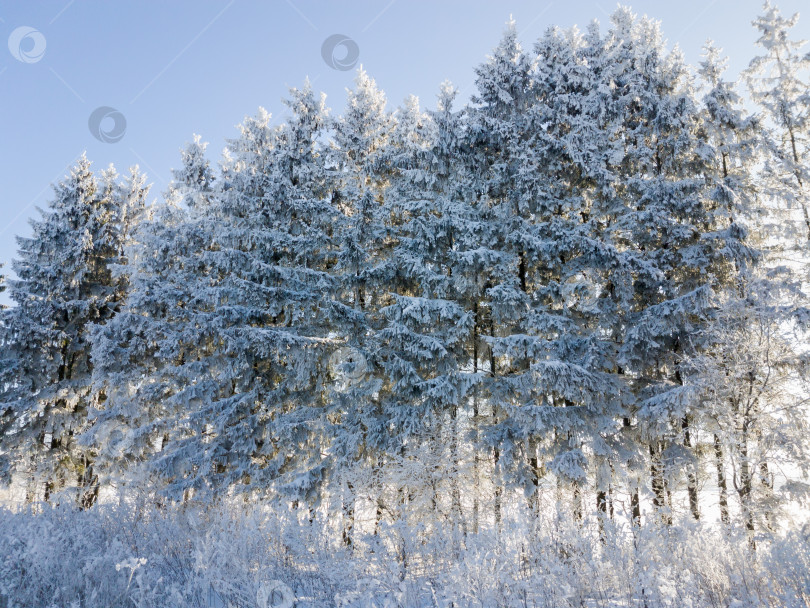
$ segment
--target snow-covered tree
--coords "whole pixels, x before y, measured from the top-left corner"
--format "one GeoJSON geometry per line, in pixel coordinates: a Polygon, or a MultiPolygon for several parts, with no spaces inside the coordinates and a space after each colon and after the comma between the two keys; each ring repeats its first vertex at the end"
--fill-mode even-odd
{"type": "Polygon", "coordinates": [[[530,118],[532,60],[522,51],[514,23],[510,21],[500,42],[486,62],[476,68],[476,93],[473,97],[465,137],[465,155],[474,199],[470,201],[477,212],[479,247],[473,247],[460,261],[470,288],[467,294],[474,318],[473,337],[474,371],[486,371],[487,376],[474,396],[478,419],[487,414],[487,425],[480,436],[490,446],[493,469],[493,509],[496,525],[501,522],[504,481],[511,481],[505,473],[519,463],[523,452],[520,444],[525,437],[512,437],[513,429],[503,423],[507,420],[506,403],[497,395],[502,375],[511,372],[502,357],[507,354],[497,340],[511,333],[527,305],[526,283],[527,257],[523,232],[526,227],[527,198],[522,179],[531,174],[529,166],[522,172],[521,165],[531,144],[533,133],[525,129],[530,118]]]}
{"type": "Polygon", "coordinates": [[[696,519],[700,515],[690,425],[698,402],[685,384],[680,362],[686,354],[702,349],[699,330],[710,322],[712,289],[730,281],[739,251],[742,234],[727,231],[728,212],[708,200],[706,176],[711,173],[709,145],[700,129],[700,117],[689,74],[679,50],[666,51],[658,24],[648,19],[639,19],[622,7],[614,15],[608,46],[614,64],[622,68],[611,75],[616,99],[622,112],[621,135],[625,150],[618,168],[620,208],[609,230],[616,248],[636,250],[643,265],[632,279],[632,298],[622,320],[624,330],[617,362],[631,378],[633,402],[629,413],[638,420],[639,438],[648,443],[654,505],[670,520],[673,471],[686,467],[691,512],[696,519]]]}
{"type": "Polygon", "coordinates": [[[716,462],[721,521],[730,521],[728,490],[732,484],[739,500],[742,523],[751,532],[769,525],[767,513],[779,506],[777,485],[800,495],[798,481],[789,475],[775,485],[774,474],[803,466],[805,455],[798,437],[804,427],[801,395],[807,390],[802,384],[800,356],[796,348],[802,335],[793,321],[801,310],[802,291],[791,269],[780,264],[784,236],[767,224],[781,223],[779,210],[760,199],[774,194],[765,180],[757,180],[757,165],[763,156],[767,159],[774,151],[761,143],[766,137],[758,120],[745,114],[743,102],[730,83],[721,80],[725,62],[720,60],[718,50],[709,45],[700,72],[708,90],[704,98],[704,130],[714,151],[711,199],[719,216],[727,216],[718,229],[730,249],[720,252],[736,261],[732,275],[718,296],[719,316],[708,329],[709,343],[708,351],[695,359],[697,371],[694,380],[707,404],[701,413],[702,423],[709,432],[716,462]],[[778,410],[784,413],[777,423],[773,417],[778,410]],[[751,249],[747,243],[756,244],[763,252],[751,249]]]}
{"type": "Polygon", "coordinates": [[[800,51],[806,42],[790,38],[790,31],[798,22],[798,13],[789,18],[783,17],[777,7],[766,1],[762,14],[753,23],[761,35],[756,43],[763,49],[763,54],[754,58],[744,74],[752,99],[760,109],[764,119],[762,140],[770,153],[766,159],[762,177],[762,190],[784,208],[799,211],[803,228],[796,232],[807,237],[798,241],[810,240],[810,170],[808,164],[810,153],[810,55],[800,51]]]}
{"type": "MultiPolygon", "coordinates": [[[[351,359],[367,371],[334,393],[332,409],[337,422],[334,449],[337,464],[378,467],[388,450],[389,439],[380,407],[380,370],[374,345],[374,334],[378,327],[382,308],[387,304],[386,284],[393,269],[388,262],[394,241],[393,222],[385,197],[390,171],[386,150],[394,123],[391,115],[386,109],[386,97],[369,75],[360,67],[355,78],[355,88],[347,91],[347,104],[343,115],[334,120],[328,168],[334,184],[333,202],[340,215],[336,222],[334,237],[337,253],[332,275],[337,281],[336,301],[345,311],[340,336],[351,359]]],[[[347,543],[351,543],[355,514],[356,483],[347,478],[344,489],[344,536],[347,543]]]]}
{"type": "Polygon", "coordinates": [[[721,303],[722,307],[715,322],[708,330],[708,345],[704,352],[687,362],[693,373],[690,379],[704,401],[702,416],[707,429],[711,431],[715,447],[723,450],[717,461],[721,514],[724,521],[729,521],[728,490],[734,489],[742,525],[752,534],[772,529],[778,519],[784,519],[783,509],[790,509],[791,501],[805,501],[809,489],[804,473],[809,462],[806,445],[808,388],[801,345],[806,336],[790,320],[791,313],[805,298],[791,281],[775,281],[773,275],[762,277],[753,271],[740,273],[736,292],[731,290],[721,303]]]}
{"type": "Polygon", "coordinates": [[[466,274],[460,261],[470,250],[478,247],[474,209],[466,200],[458,159],[460,115],[451,108],[457,91],[447,82],[441,88],[437,110],[426,115],[420,111],[416,98],[409,98],[399,110],[389,149],[392,174],[386,200],[396,222],[396,243],[390,258],[389,303],[381,311],[384,320],[377,334],[380,358],[386,381],[381,403],[386,423],[398,442],[393,447],[403,459],[427,459],[431,463],[424,477],[404,481],[410,503],[425,498],[431,502],[434,520],[446,506],[453,526],[464,527],[460,487],[466,478],[460,469],[463,423],[474,379],[468,370],[468,346],[473,320],[467,298],[466,274]],[[443,505],[438,492],[443,487],[449,488],[449,504],[443,505]],[[437,483],[431,476],[439,471],[441,478],[437,483]]]}
{"type": "MultiPolygon", "coordinates": [[[[720,51],[710,41],[704,48],[704,59],[701,63],[699,72],[704,90],[701,129],[707,141],[711,171],[708,176],[712,183],[709,199],[718,219],[717,235],[726,241],[728,249],[720,253],[734,260],[735,264],[720,296],[723,308],[729,307],[728,301],[740,309],[745,308],[755,263],[761,262],[759,253],[747,245],[751,228],[755,228],[754,240],[762,246],[765,235],[762,225],[766,217],[757,201],[759,193],[755,178],[756,166],[761,156],[758,150],[760,126],[755,117],[747,115],[742,100],[733,84],[723,79],[727,61],[720,56],[720,51]]],[[[729,519],[726,447],[711,415],[695,421],[707,430],[711,439],[710,451],[714,453],[721,520],[728,523],[729,519]]]]}
{"type": "MultiPolygon", "coordinates": [[[[17,305],[4,311],[2,324],[4,349],[2,371],[3,400],[13,419],[3,438],[4,449],[10,457],[10,473],[29,476],[29,497],[39,493],[35,485],[44,484],[44,498],[67,483],[79,485],[79,503],[86,506],[94,502],[98,488],[92,468],[95,449],[78,444],[76,438],[88,425],[88,411],[104,395],[93,388],[91,380],[93,361],[90,353],[92,328],[111,320],[126,287],[111,271],[112,265],[120,261],[122,240],[130,223],[122,216],[125,208],[132,214],[133,197],[124,197],[114,169],[103,171],[100,183],[92,174],[89,161],[83,156],[65,180],[55,186],[55,198],[39,220],[32,221],[33,235],[28,238],[18,238],[19,250],[14,266],[18,279],[10,283],[10,296],[17,305]]],[[[137,172],[132,172],[130,186],[136,185],[135,199],[146,193],[137,172]]]]}
{"type": "Polygon", "coordinates": [[[597,520],[602,541],[611,538],[614,505],[628,513],[639,543],[647,526],[676,522],[680,503],[687,518],[702,519],[705,471],[717,480],[721,520],[731,524],[735,505],[747,531],[767,532],[783,506],[806,490],[801,477],[805,404],[806,252],[789,258],[778,222],[807,223],[808,61],[788,33],[793,24],[768,3],[757,24],[764,53],[745,74],[760,113],[749,117],[716,49],[709,47],[696,75],[665,42],[658,23],[619,6],[606,31],[550,28],[526,50],[512,21],[489,58],[475,69],[475,94],[463,108],[452,85],[442,84],[435,109],[422,109],[414,96],[389,113],[384,94],[361,68],[341,116],[333,117],[309,85],[289,91],[289,119],[276,125],[264,109],[246,120],[214,166],[199,135],[185,147],[162,206],[147,208],[145,179],[136,169],[122,182],[111,168],[94,178],[83,158],[21,246],[10,294],[16,305],[0,313],[0,475],[30,482],[30,498],[76,483],[81,507],[94,502],[100,484],[144,484],[156,502],[261,497],[302,517],[313,534],[323,513],[331,518],[330,541],[356,555],[368,544],[378,559],[395,547],[401,582],[408,576],[409,550],[422,560],[436,539],[449,540],[457,557],[488,531],[509,539],[514,524],[538,534],[548,512],[560,536],[597,520]],[[651,500],[656,517],[642,523],[642,501],[651,500]]]}
{"type": "MultiPolygon", "coordinates": [[[[308,89],[291,91],[290,105],[293,115],[289,123],[273,129],[264,110],[243,123],[240,137],[230,143],[219,186],[212,189],[210,179],[185,181],[186,197],[195,200],[203,193],[208,204],[180,208],[168,207],[144,227],[129,252],[133,292],[123,313],[101,333],[96,344],[102,373],[113,378],[118,389],[100,415],[109,434],[125,420],[123,436],[106,442],[112,462],[149,458],[148,469],[162,478],[166,494],[176,498],[236,489],[246,491],[290,490],[306,496],[324,473],[320,447],[311,447],[306,412],[320,400],[318,388],[324,381],[321,349],[330,327],[322,319],[331,308],[323,301],[334,284],[323,268],[328,254],[328,229],[335,214],[328,211],[319,138],[326,122],[323,104],[308,89]]],[[[188,169],[205,165],[197,155],[185,154],[182,175],[199,174],[188,169]]]]}

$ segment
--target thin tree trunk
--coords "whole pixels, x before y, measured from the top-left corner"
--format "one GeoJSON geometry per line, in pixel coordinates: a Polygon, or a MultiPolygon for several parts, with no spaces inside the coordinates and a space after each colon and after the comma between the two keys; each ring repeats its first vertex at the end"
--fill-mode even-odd
{"type": "Polygon", "coordinates": [[[715,433],[714,438],[714,447],[717,475],[717,481],[719,493],[719,500],[720,514],[722,523],[728,525],[730,521],[727,490],[727,483],[725,473],[725,467],[723,451],[719,436],[715,433]]]}
{"type": "Polygon", "coordinates": [[[78,476],[77,489],[77,503],[80,510],[85,510],[93,506],[97,500],[99,491],[98,480],[94,473],[92,463],[89,463],[86,455],[82,456],[82,473],[78,476]]]}
{"type": "Polygon", "coordinates": [[[348,496],[344,495],[343,504],[343,541],[346,546],[351,547],[353,543],[353,538],[352,538],[354,523],[354,502],[353,487],[351,483],[347,481],[346,488],[348,496]]]}
{"type": "MultiPolygon", "coordinates": [[[[498,473],[500,458],[500,451],[497,443],[493,448],[494,471],[493,475],[494,493],[494,503],[493,507],[496,529],[500,529],[501,519],[501,500],[502,490],[498,473]]],[[[493,348],[490,346],[489,357],[490,355],[490,372],[493,379],[497,376],[496,362],[493,348]]],[[[493,425],[498,425],[498,416],[496,403],[492,402],[492,413],[493,425]]],[[[489,323],[490,337],[495,337],[494,323],[490,315],[489,323]]]]}
{"type": "MultiPolygon", "coordinates": [[[[796,141],[795,127],[789,119],[786,122],[786,127],[788,131],[794,163],[797,167],[801,165],[801,161],[799,156],[796,141]]],[[[799,196],[798,199],[801,207],[805,224],[807,231],[807,238],[810,242],[810,214],[804,201],[803,197],[799,196]]],[[[799,168],[796,168],[794,171],[800,191],[804,189],[804,185],[799,168]]],[[[781,58],[777,56],[781,77],[784,73],[784,69],[781,58]]]]}
{"type": "Polygon", "coordinates": [[[742,424],[742,435],[739,448],[740,454],[740,483],[738,489],[741,504],[743,523],[752,536],[755,529],[754,524],[751,500],[752,488],[752,476],[748,451],[748,424],[747,421],[742,424]]]}
{"type": "MultiPolygon", "coordinates": [[[[693,517],[697,522],[700,518],[698,498],[698,491],[697,476],[696,472],[697,466],[690,465],[687,475],[687,486],[690,508],[693,517]]],[[[685,415],[682,420],[683,440],[683,444],[686,449],[691,451],[692,446],[690,432],[690,427],[688,419],[685,415]]],[[[697,458],[696,453],[693,457],[697,458]]]]}
{"type": "MultiPolygon", "coordinates": [[[[533,494],[528,499],[528,504],[529,512],[535,511],[535,514],[539,513],[539,480],[540,476],[537,453],[537,442],[534,437],[530,437],[528,441],[527,452],[527,462],[531,475],[533,486],[533,494]]],[[[527,278],[527,263],[525,251],[520,251],[519,256],[519,260],[518,277],[521,290],[528,295],[527,278]]],[[[530,364],[527,350],[524,354],[524,359],[517,370],[524,373],[530,369],[530,364]]]]}
{"type": "MultiPolygon", "coordinates": [[[[479,482],[479,432],[478,428],[479,414],[479,405],[478,382],[476,377],[476,384],[474,388],[473,399],[473,479],[473,512],[472,516],[473,520],[473,533],[478,535],[479,527],[479,490],[478,486],[479,482]]],[[[478,346],[480,329],[479,306],[477,300],[474,304],[473,352],[473,372],[477,376],[479,369],[479,344],[478,346]]]]}
{"type": "Polygon", "coordinates": [[[459,466],[460,462],[459,458],[458,437],[458,409],[456,405],[452,405],[450,412],[450,428],[451,440],[450,444],[451,458],[453,469],[451,484],[452,511],[454,518],[454,524],[460,524],[462,528],[462,534],[466,539],[467,533],[467,529],[466,524],[463,518],[459,484],[459,466]]]}
{"type": "Polygon", "coordinates": [[[651,461],[650,465],[651,469],[651,482],[653,493],[653,504],[661,520],[668,525],[671,523],[671,519],[665,512],[667,505],[666,486],[663,473],[663,467],[661,461],[661,447],[650,442],[649,450],[651,461]]]}
{"type": "MultiPolygon", "coordinates": [[[[773,482],[770,473],[767,461],[763,461],[759,466],[760,480],[765,498],[767,504],[767,500],[772,497],[773,489],[773,482]]],[[[769,507],[764,510],[764,517],[765,523],[769,530],[773,531],[772,520],[769,507]]]]}
{"type": "Polygon", "coordinates": [[[385,505],[381,494],[379,494],[376,500],[375,519],[375,523],[374,536],[379,536],[382,520],[385,508],[385,505]]]}
{"type": "Polygon", "coordinates": [[[529,512],[537,516],[540,508],[539,485],[540,474],[538,457],[537,452],[538,448],[536,439],[530,438],[528,442],[529,461],[529,465],[531,473],[533,486],[533,494],[529,497],[528,502],[529,512]]]}
{"type": "MultiPolygon", "coordinates": [[[[762,450],[759,455],[761,460],[758,466],[759,474],[759,480],[762,490],[763,501],[766,505],[763,514],[764,523],[768,530],[773,531],[772,519],[770,511],[771,506],[768,504],[773,495],[773,482],[768,463],[762,450]]],[[[758,427],[755,433],[755,437],[758,444],[762,447],[762,429],[758,427]]]]}
{"type": "Polygon", "coordinates": [[[597,514],[600,534],[600,538],[604,541],[604,535],[605,519],[607,519],[608,501],[608,493],[603,490],[598,490],[596,496],[596,500],[597,514]]]}
{"type": "MultiPolygon", "coordinates": [[[[408,567],[408,557],[406,545],[406,538],[407,522],[405,521],[406,505],[408,494],[406,485],[398,487],[399,503],[399,510],[398,517],[401,521],[402,526],[400,536],[399,558],[400,566],[399,578],[400,582],[404,581],[407,575],[408,567]]],[[[404,443],[400,449],[400,453],[402,464],[406,462],[407,449],[404,443]]]]}
{"type": "MultiPolygon", "coordinates": [[[[630,489],[631,514],[631,523],[635,526],[641,526],[641,515],[639,493],[637,480],[633,482],[633,483],[630,489]]],[[[632,425],[631,417],[623,417],[623,427],[629,431],[632,425]]],[[[622,366],[617,366],[617,375],[622,376],[624,375],[624,370],[622,366]]]]}
{"type": "MultiPolygon", "coordinates": [[[[556,475],[555,500],[556,519],[561,522],[563,518],[563,483],[561,475],[556,475]]],[[[555,427],[554,432],[554,445],[556,445],[559,438],[557,429],[555,427]]]]}
{"type": "MultiPolygon", "coordinates": [[[[30,473],[26,487],[25,500],[26,504],[32,504],[36,498],[36,485],[37,487],[36,478],[36,461],[35,450],[32,450],[30,458],[30,473]]],[[[44,442],[44,437],[40,436],[40,442],[44,442]]]]}
{"type": "MultiPolygon", "coordinates": [[[[494,468],[493,482],[495,486],[494,493],[494,503],[493,508],[496,528],[500,528],[502,516],[501,511],[501,499],[502,489],[498,477],[498,471],[500,459],[500,450],[496,445],[493,450],[494,468]]],[[[497,416],[495,412],[495,408],[493,405],[493,417],[497,424],[497,416]]]]}

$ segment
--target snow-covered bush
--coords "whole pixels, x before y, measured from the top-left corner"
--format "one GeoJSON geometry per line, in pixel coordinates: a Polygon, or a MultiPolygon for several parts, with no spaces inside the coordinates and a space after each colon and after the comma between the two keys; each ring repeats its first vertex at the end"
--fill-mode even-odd
{"type": "Polygon", "coordinates": [[[453,530],[436,530],[426,543],[411,543],[404,555],[395,541],[399,533],[392,529],[358,538],[354,551],[330,540],[334,536],[333,525],[318,513],[311,524],[295,510],[247,504],[240,500],[212,507],[190,504],[159,508],[143,503],[102,504],[91,510],[57,507],[0,512],[0,607],[154,608],[227,606],[254,607],[265,594],[275,604],[289,599],[282,593],[271,594],[275,580],[290,588],[298,606],[446,606],[469,607],[534,606],[539,607],[591,606],[598,607],[805,606],[810,594],[810,533],[762,538],[754,551],[742,530],[719,531],[703,524],[687,523],[667,528],[647,524],[635,530],[606,526],[601,535],[594,520],[583,527],[553,519],[529,526],[511,520],[500,532],[489,528],[455,543],[453,530]]]}

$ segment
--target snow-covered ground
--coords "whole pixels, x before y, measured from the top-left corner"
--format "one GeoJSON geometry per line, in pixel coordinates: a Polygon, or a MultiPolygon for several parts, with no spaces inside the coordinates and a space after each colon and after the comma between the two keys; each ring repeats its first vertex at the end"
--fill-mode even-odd
{"type": "Polygon", "coordinates": [[[64,606],[94,608],[192,606],[290,606],[374,606],[587,607],[664,606],[806,606],[810,596],[810,530],[760,540],[755,551],[737,529],[721,532],[709,526],[682,522],[664,529],[648,524],[633,531],[626,526],[608,525],[600,539],[597,522],[586,519],[582,528],[566,518],[540,519],[529,525],[516,513],[504,521],[499,531],[490,526],[466,537],[452,522],[430,528],[383,527],[378,533],[357,534],[352,547],[344,546],[333,520],[316,510],[312,524],[305,509],[293,510],[287,505],[247,505],[241,500],[216,506],[189,505],[159,508],[143,498],[118,504],[107,502],[88,511],[46,507],[35,516],[32,511],[0,511],[0,607],[64,606]]]}

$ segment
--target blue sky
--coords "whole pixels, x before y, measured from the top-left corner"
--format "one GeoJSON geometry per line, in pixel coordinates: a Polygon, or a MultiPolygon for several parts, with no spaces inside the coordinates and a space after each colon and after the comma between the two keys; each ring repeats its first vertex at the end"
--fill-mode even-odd
{"type": "MultiPolygon", "coordinates": [[[[153,183],[152,198],[159,197],[179,160],[179,148],[197,132],[210,142],[209,155],[216,162],[227,139],[236,135],[236,125],[262,105],[279,121],[283,111],[281,100],[289,86],[300,86],[308,75],[315,89],[326,92],[328,105],[339,114],[355,72],[332,69],[322,58],[322,44],[330,35],[343,34],[356,42],[361,63],[387,93],[390,104],[398,105],[407,94],[414,94],[432,108],[440,82],[449,78],[467,98],[472,91],[473,69],[497,43],[510,14],[514,16],[524,46],[530,46],[551,24],[567,27],[598,19],[605,30],[615,2],[569,1],[388,0],[347,2],[304,0],[253,1],[237,0],[157,2],[57,0],[37,2],[0,1],[0,35],[13,43],[0,46],[0,262],[7,266],[16,251],[15,234],[28,235],[28,219],[50,200],[51,187],[84,150],[99,170],[114,162],[120,173],[138,163],[153,183]],[[113,108],[126,118],[126,129],[120,140],[107,144],[95,139],[88,126],[88,118],[100,106],[113,108]],[[39,31],[45,43],[44,54],[30,35],[17,44],[25,26],[39,31]]],[[[630,4],[636,12],[661,19],[667,40],[679,43],[690,63],[698,61],[704,40],[711,37],[731,57],[730,72],[735,77],[755,54],[756,33],[750,24],[763,5],[759,0],[682,0],[677,2],[644,0],[630,4]]],[[[801,10],[807,0],[784,0],[778,3],[785,15],[801,10]]],[[[810,38],[810,14],[794,30],[796,37],[810,38]]],[[[114,120],[108,117],[101,127],[109,130],[114,120]]]]}

